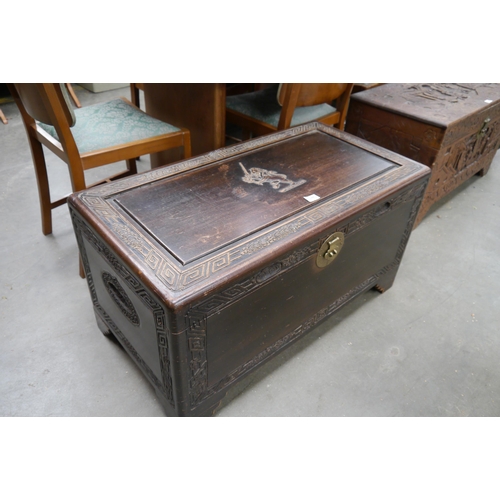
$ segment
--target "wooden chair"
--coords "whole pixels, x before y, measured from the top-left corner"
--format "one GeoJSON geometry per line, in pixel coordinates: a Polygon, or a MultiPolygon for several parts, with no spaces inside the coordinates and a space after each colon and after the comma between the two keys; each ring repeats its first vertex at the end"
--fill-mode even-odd
{"type": "Polygon", "coordinates": [[[226,97],[226,123],[231,123],[238,126],[254,135],[263,135],[312,121],[319,121],[328,125],[332,125],[341,130],[344,128],[351,92],[353,87],[353,83],[332,83],[326,84],[296,83],[285,83],[271,86],[259,91],[230,96],[226,97]]]}
{"type": "Polygon", "coordinates": [[[125,160],[127,164],[127,169],[109,178],[101,180],[94,185],[137,173],[135,158],[141,155],[155,153],[177,147],[183,147],[185,159],[191,156],[190,134],[188,130],[178,128],[149,116],[134,106],[126,98],[118,99],[73,110],[64,84],[44,83],[17,84],[8,84],[10,92],[21,113],[31,150],[38,187],[42,220],[42,233],[47,235],[52,233],[52,210],[66,202],[67,196],[55,201],[51,200],[46,164],[42,145],[46,147],[68,164],[73,193],[91,187],[86,184],[85,170],[125,160]]]}

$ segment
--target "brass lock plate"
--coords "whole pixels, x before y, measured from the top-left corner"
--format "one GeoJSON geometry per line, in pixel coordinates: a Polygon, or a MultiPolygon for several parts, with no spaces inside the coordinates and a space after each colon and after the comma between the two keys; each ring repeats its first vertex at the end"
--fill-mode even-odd
{"type": "Polygon", "coordinates": [[[477,135],[480,138],[484,136],[488,130],[489,124],[489,122],[492,120],[489,117],[485,119],[477,135]]]}
{"type": "Polygon", "coordinates": [[[317,257],[316,262],[317,266],[321,268],[325,267],[335,260],[342,248],[344,243],[344,233],[340,232],[336,232],[327,238],[320,248],[317,257]]]}

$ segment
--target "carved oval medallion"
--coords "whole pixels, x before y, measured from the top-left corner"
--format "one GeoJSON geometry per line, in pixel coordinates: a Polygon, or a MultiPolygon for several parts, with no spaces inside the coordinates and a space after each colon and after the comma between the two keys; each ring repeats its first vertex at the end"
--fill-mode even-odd
{"type": "Polygon", "coordinates": [[[125,291],[116,278],[107,272],[102,272],[102,280],[107,291],[120,310],[131,323],[135,326],[139,326],[140,321],[136,311],[125,291]]]}

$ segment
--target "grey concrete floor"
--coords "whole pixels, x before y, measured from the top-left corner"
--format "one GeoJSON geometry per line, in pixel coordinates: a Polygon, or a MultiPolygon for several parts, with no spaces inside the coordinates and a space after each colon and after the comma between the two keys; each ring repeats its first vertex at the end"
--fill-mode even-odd
{"type": "MultiPolygon", "coordinates": [[[[436,205],[412,234],[393,288],[382,295],[372,290],[362,295],[294,345],[230,390],[216,417],[263,416],[413,416],[417,417],[500,416],[500,153],[496,155],[488,176],[474,177],[436,205]]],[[[0,104],[10,123],[0,126],[0,392],[0,416],[164,416],[163,410],[151,386],[123,349],[100,333],[95,321],[86,281],[78,277],[77,246],[66,205],[53,211],[53,234],[45,237],[41,231],[37,189],[28,145],[17,108],[10,102],[0,104]]],[[[54,194],[70,192],[66,166],[48,151],[47,156],[54,194]]],[[[83,105],[129,95],[128,88],[95,94],[76,88],[83,105]]],[[[148,170],[148,158],[142,158],[139,169],[148,170]]]]}

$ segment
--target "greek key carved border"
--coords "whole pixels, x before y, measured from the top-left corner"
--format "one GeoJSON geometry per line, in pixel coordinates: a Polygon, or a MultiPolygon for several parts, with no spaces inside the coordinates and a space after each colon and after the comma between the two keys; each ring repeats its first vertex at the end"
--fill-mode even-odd
{"type": "Polygon", "coordinates": [[[143,286],[139,280],[130,273],[126,267],[122,265],[112,252],[80,218],[71,208],[72,220],[79,245],[80,253],[85,271],[93,305],[112,332],[125,347],[131,356],[138,364],[150,380],[156,389],[161,392],[174,407],[173,387],[172,383],[168,340],[169,332],[165,312],[163,308],[156,300],[143,286]],[[98,252],[127,284],[132,291],[153,313],[159,353],[160,367],[162,378],[161,383],[152,371],[129,341],[123,334],[113,320],[100,304],[96,293],[94,279],[84,245],[83,238],[98,252]]]}

